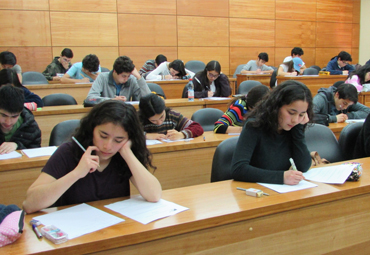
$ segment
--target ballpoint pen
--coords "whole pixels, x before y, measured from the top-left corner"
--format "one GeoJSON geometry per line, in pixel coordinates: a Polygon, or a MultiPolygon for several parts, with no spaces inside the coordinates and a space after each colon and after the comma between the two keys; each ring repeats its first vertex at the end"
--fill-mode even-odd
{"type": "Polygon", "coordinates": [[[297,171],[297,169],[294,161],[293,158],[290,158],[289,160],[292,166],[293,170],[297,171]]]}
{"type": "MultiPolygon", "coordinates": [[[[74,136],[72,136],[72,140],[85,152],[86,152],[86,150],[78,141],[74,136]]],[[[100,167],[100,164],[98,164],[98,167],[100,167]]]]}

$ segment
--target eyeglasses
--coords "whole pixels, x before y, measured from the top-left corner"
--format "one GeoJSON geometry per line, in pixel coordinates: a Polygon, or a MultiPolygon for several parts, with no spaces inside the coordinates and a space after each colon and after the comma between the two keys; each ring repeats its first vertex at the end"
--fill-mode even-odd
{"type": "Polygon", "coordinates": [[[209,72],[208,71],[208,76],[211,78],[217,79],[220,75],[221,74],[215,75],[214,75],[209,72]]]}

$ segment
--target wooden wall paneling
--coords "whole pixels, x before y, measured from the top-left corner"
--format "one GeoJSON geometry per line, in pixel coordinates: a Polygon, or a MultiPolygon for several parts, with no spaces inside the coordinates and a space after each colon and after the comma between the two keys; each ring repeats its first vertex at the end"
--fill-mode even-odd
{"type": "Polygon", "coordinates": [[[351,48],[321,48],[317,47],[316,50],[316,64],[320,66],[321,67],[326,67],[328,63],[331,59],[332,58],[336,56],[341,52],[339,51],[346,51],[351,54],[352,54],[352,52],[351,48]]]}
{"type": "Polygon", "coordinates": [[[30,11],[2,10],[0,12],[0,16],[2,20],[0,42],[0,46],[51,46],[50,33],[50,28],[49,13],[45,11],[30,11]]]}
{"type": "Polygon", "coordinates": [[[154,0],[156,1],[150,0],[126,0],[124,1],[117,1],[118,13],[122,13],[143,14],[154,14],[161,15],[159,14],[170,15],[175,15],[176,13],[176,0],[154,0]]]}
{"type": "Polygon", "coordinates": [[[203,16],[222,17],[228,17],[229,15],[229,0],[201,0],[203,1],[195,0],[177,0],[177,15],[203,16]]]}
{"type": "Polygon", "coordinates": [[[266,52],[268,54],[269,58],[269,62],[266,63],[266,65],[271,66],[275,66],[275,49],[272,47],[267,48],[253,47],[230,47],[230,75],[233,75],[238,65],[245,64],[246,64],[251,60],[257,60],[258,56],[258,54],[262,52],[266,52]]]}
{"type": "Polygon", "coordinates": [[[230,17],[252,18],[259,19],[275,19],[275,0],[264,0],[256,1],[234,0],[229,0],[230,8],[229,6],[230,12],[230,17]]]}
{"type": "Polygon", "coordinates": [[[47,0],[0,0],[0,9],[4,9],[21,10],[49,10],[49,1],[47,0]]]}
{"type": "Polygon", "coordinates": [[[344,23],[319,22],[318,21],[316,32],[317,30],[316,37],[316,47],[330,47],[337,48],[341,47],[346,48],[350,48],[352,45],[352,24],[344,23]]]}
{"type": "Polygon", "coordinates": [[[360,25],[358,24],[352,24],[352,37],[351,35],[352,41],[352,47],[355,48],[359,48],[360,29],[360,25]]]}
{"type": "Polygon", "coordinates": [[[178,50],[178,57],[186,63],[190,60],[199,60],[203,62],[207,65],[208,62],[212,60],[216,60],[220,62],[221,68],[221,72],[227,75],[231,74],[230,73],[229,62],[229,48],[227,47],[179,47],[178,50]]]}
{"type": "Polygon", "coordinates": [[[51,47],[0,47],[0,52],[7,50],[14,53],[17,59],[17,63],[21,66],[23,72],[32,71],[43,72],[47,65],[51,63],[52,52],[51,51],[51,47]]]}
{"type": "Polygon", "coordinates": [[[343,0],[326,0],[324,1],[317,1],[317,21],[331,22],[335,22],[352,23],[353,7],[353,1],[343,0]]]}
{"type": "MultiPolygon", "coordinates": [[[[314,47],[310,48],[306,47],[303,47],[304,54],[302,57],[302,59],[305,63],[306,67],[308,67],[312,65],[316,65],[316,57],[317,55],[314,47]]],[[[286,57],[291,55],[291,50],[295,47],[291,47],[287,48],[275,48],[275,65],[276,67],[280,66],[285,58],[286,57]]],[[[295,46],[299,47],[298,45],[295,46]]]]}
{"type": "Polygon", "coordinates": [[[69,48],[73,51],[74,55],[73,60],[72,58],[72,63],[82,62],[83,59],[86,55],[91,54],[96,54],[99,59],[101,67],[105,67],[109,69],[113,69],[113,64],[116,59],[119,55],[119,52],[118,47],[82,47],[66,46],[64,47],[53,47],[53,57],[58,56],[59,56],[61,52],[65,47],[69,48]]]}
{"type": "Polygon", "coordinates": [[[178,42],[178,46],[193,46],[197,47],[204,46],[229,46],[229,40],[228,36],[229,32],[229,23],[228,18],[220,18],[212,17],[214,18],[204,17],[177,16],[178,42]]]}
{"type": "Polygon", "coordinates": [[[359,48],[352,48],[351,51],[352,60],[352,64],[356,64],[358,63],[363,65],[367,62],[361,63],[359,63],[359,48]]]}
{"type": "Polygon", "coordinates": [[[275,20],[248,19],[230,18],[230,46],[235,46],[258,47],[268,47],[275,46],[275,20]]]}
{"type": "Polygon", "coordinates": [[[275,29],[276,39],[275,43],[276,47],[294,47],[298,46],[302,48],[309,47],[315,47],[316,22],[301,21],[285,20],[276,20],[276,25],[275,29]]]}
{"type": "Polygon", "coordinates": [[[177,46],[176,35],[177,35],[176,28],[176,16],[156,15],[127,14],[118,14],[119,43],[119,46],[177,46]]]}
{"type": "Polygon", "coordinates": [[[112,12],[116,13],[117,11],[117,7],[116,0],[103,0],[105,1],[97,0],[84,0],[83,2],[74,0],[50,0],[50,10],[53,11],[68,11],[91,12],[97,12],[101,13],[106,12],[112,12]]]}
{"type": "Polygon", "coordinates": [[[137,69],[138,71],[143,66],[146,61],[151,59],[155,59],[157,55],[162,54],[166,56],[168,61],[172,61],[178,58],[177,55],[177,47],[119,47],[119,55],[121,56],[125,55],[129,57],[133,60],[133,62],[137,69]]]}
{"type": "Polygon", "coordinates": [[[66,45],[75,46],[118,46],[117,23],[117,14],[103,13],[86,13],[64,12],[50,12],[51,22],[51,33],[53,46],[62,46],[66,45]]]}
{"type": "Polygon", "coordinates": [[[352,21],[354,23],[360,23],[360,19],[361,5],[361,0],[352,0],[353,4],[352,21]]]}
{"type": "Polygon", "coordinates": [[[297,1],[293,3],[292,1],[288,0],[278,0],[280,1],[276,1],[276,19],[291,20],[317,21],[316,20],[316,0],[303,0],[297,1]]]}

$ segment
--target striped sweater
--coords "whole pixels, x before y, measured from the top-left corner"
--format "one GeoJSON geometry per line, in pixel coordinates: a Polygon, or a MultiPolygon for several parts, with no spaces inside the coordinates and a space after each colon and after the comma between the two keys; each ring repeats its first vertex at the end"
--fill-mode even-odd
{"type": "Polygon", "coordinates": [[[172,110],[167,110],[165,119],[161,125],[156,125],[147,120],[144,123],[144,131],[148,133],[159,133],[166,134],[168,130],[174,129],[179,132],[182,132],[186,138],[193,138],[202,135],[204,131],[200,124],[189,119],[185,117],[180,113],[176,111],[172,110]]]}
{"type": "Polygon", "coordinates": [[[248,111],[245,100],[239,99],[231,105],[228,109],[217,122],[215,122],[214,128],[214,132],[217,133],[226,133],[228,127],[231,126],[239,126],[239,127],[243,125],[244,117],[243,117],[248,111]]]}

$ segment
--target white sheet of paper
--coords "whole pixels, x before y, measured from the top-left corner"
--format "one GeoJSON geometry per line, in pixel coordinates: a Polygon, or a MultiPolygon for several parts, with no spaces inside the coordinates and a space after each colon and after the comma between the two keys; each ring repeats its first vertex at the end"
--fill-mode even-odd
{"type": "Polygon", "coordinates": [[[263,186],[273,190],[279,193],[284,193],[306,189],[310,188],[317,187],[317,185],[313,183],[303,180],[298,183],[300,184],[295,185],[277,184],[261,183],[257,183],[263,186]]]}
{"type": "Polygon", "coordinates": [[[193,138],[190,138],[186,139],[181,139],[177,140],[163,139],[161,141],[168,143],[182,141],[187,141],[185,142],[190,141],[195,139],[193,138]]]}
{"type": "Polygon", "coordinates": [[[139,101],[126,101],[125,103],[133,105],[138,105],[139,103],[139,101]]]}
{"type": "Polygon", "coordinates": [[[38,157],[43,156],[50,156],[54,153],[57,148],[56,146],[50,146],[48,147],[44,147],[32,149],[23,149],[22,152],[28,156],[30,158],[38,157]]]}
{"type": "Polygon", "coordinates": [[[146,140],[146,145],[149,146],[150,145],[161,144],[163,143],[158,140],[146,140]]]}
{"type": "Polygon", "coordinates": [[[111,226],[124,221],[124,219],[119,218],[89,205],[84,203],[82,204],[65,209],[32,218],[39,221],[45,225],[53,225],[59,228],[68,234],[68,239],[72,239],[101,229],[111,226]]]}
{"type": "Polygon", "coordinates": [[[143,224],[147,224],[158,219],[170,216],[189,209],[180,205],[167,201],[162,199],[156,203],[148,202],[141,196],[139,196],[126,200],[110,204],[105,206],[106,207],[125,216],[130,218],[143,224]]]}
{"type": "Polygon", "coordinates": [[[231,101],[231,98],[227,97],[207,97],[203,99],[214,100],[221,100],[230,99],[231,101]]]}
{"type": "Polygon", "coordinates": [[[0,155],[0,160],[2,160],[16,158],[22,157],[22,154],[19,153],[15,151],[5,154],[0,155]]]}
{"type": "Polygon", "coordinates": [[[344,121],[347,123],[355,123],[360,122],[364,123],[365,121],[365,119],[348,119],[344,121]]]}
{"type": "Polygon", "coordinates": [[[241,134],[239,133],[228,133],[228,135],[233,136],[239,136],[241,134]]]}
{"type": "Polygon", "coordinates": [[[355,165],[349,164],[344,165],[330,166],[326,167],[314,168],[310,170],[303,174],[306,179],[319,182],[333,184],[343,184],[354,169],[355,165]]]}

